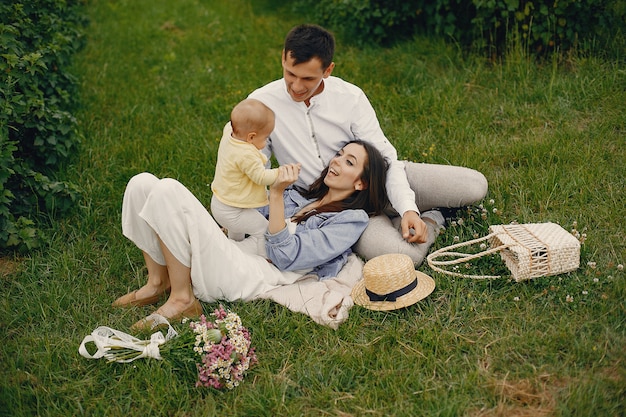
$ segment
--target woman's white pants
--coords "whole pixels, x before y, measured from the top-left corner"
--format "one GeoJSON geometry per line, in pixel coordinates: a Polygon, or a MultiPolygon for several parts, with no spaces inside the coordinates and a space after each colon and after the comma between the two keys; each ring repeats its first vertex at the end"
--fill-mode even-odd
{"type": "Polygon", "coordinates": [[[165,265],[165,260],[160,246],[159,237],[163,243],[180,262],[191,269],[192,286],[196,297],[206,302],[212,302],[219,299],[228,300],[250,300],[281,285],[290,284],[299,279],[302,275],[296,272],[280,271],[263,257],[255,255],[256,242],[236,242],[227,238],[213,218],[199,200],[185,187],[174,179],[159,179],[150,173],[142,173],[133,177],[127,185],[124,196],[122,210],[122,231],[137,247],[146,253],[158,264],[165,265]]]}

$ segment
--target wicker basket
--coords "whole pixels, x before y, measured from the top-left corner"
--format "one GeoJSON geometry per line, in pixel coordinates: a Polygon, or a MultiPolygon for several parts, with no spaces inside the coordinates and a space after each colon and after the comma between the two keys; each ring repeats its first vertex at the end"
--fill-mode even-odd
{"type": "Polygon", "coordinates": [[[440,267],[464,263],[480,257],[495,253],[499,253],[511,273],[513,279],[517,282],[539,277],[561,274],[575,270],[579,267],[580,253],[580,242],[573,236],[556,223],[536,223],[527,224],[492,225],[489,229],[489,235],[469,241],[460,243],[439,249],[430,254],[427,258],[429,266],[434,270],[448,275],[478,279],[499,278],[499,276],[461,274],[443,269],[440,267]],[[459,248],[472,245],[484,241],[489,241],[490,249],[474,254],[452,251],[459,248]],[[454,259],[449,260],[438,260],[445,257],[454,259]]]}

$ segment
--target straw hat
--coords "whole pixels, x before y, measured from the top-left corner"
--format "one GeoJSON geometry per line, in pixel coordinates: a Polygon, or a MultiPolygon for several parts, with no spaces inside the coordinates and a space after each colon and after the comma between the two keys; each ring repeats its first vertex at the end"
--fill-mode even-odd
{"type": "Polygon", "coordinates": [[[397,309],[411,305],[428,296],[435,289],[435,283],[433,279],[424,273],[415,270],[412,259],[408,255],[400,254],[386,254],[370,259],[363,268],[363,278],[354,286],[351,295],[355,303],[369,309],[385,311],[397,309]]]}

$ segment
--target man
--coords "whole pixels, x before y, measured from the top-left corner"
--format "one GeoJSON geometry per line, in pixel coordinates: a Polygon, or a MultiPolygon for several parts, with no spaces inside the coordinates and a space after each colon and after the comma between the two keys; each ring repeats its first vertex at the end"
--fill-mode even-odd
{"type": "Polygon", "coordinates": [[[354,138],[373,143],[390,162],[387,184],[387,192],[393,208],[388,215],[374,217],[354,249],[367,259],[386,253],[406,253],[417,265],[422,262],[444,223],[444,218],[440,212],[432,209],[439,207],[459,207],[471,204],[485,197],[487,190],[487,181],[481,173],[467,168],[397,161],[397,151],[382,132],[374,110],[364,92],[356,86],[331,75],[335,66],[333,59],[335,44],[333,34],[316,25],[300,25],[292,29],[287,35],[282,53],[283,78],[270,83],[252,92],[249,97],[260,101],[273,110],[276,116],[275,128],[264,151],[268,156],[272,154],[280,164],[301,163],[301,174],[296,186],[307,187],[319,174],[338,149],[354,138]],[[421,216],[418,206],[425,211],[421,216]]]}

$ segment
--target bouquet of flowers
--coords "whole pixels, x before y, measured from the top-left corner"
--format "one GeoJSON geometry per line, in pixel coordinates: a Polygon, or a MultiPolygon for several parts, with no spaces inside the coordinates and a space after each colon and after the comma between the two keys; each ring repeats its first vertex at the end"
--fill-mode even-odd
{"type": "Polygon", "coordinates": [[[219,389],[224,387],[231,389],[239,385],[249,367],[257,362],[257,358],[254,349],[251,345],[249,330],[243,326],[240,318],[237,314],[225,310],[221,306],[212,313],[216,320],[209,322],[203,314],[198,322],[190,322],[189,326],[195,335],[193,351],[202,359],[196,365],[198,372],[197,386],[211,387],[219,389]]]}
{"type": "Polygon", "coordinates": [[[220,307],[213,312],[214,320],[210,321],[202,314],[198,321],[184,321],[185,327],[181,333],[176,332],[165,318],[156,314],[148,317],[153,323],[153,328],[163,325],[169,326],[166,337],[159,331],[152,334],[150,340],[141,340],[122,332],[103,326],[96,328],[92,334],[85,337],[78,350],[82,356],[92,359],[103,357],[109,361],[126,363],[145,357],[167,360],[183,368],[190,363],[194,364],[197,372],[196,387],[210,387],[218,389],[226,388],[231,389],[239,385],[249,367],[258,362],[255,351],[251,344],[250,332],[243,326],[239,315],[220,307]],[[96,353],[92,355],[88,352],[85,345],[92,341],[98,349],[96,353]]]}

